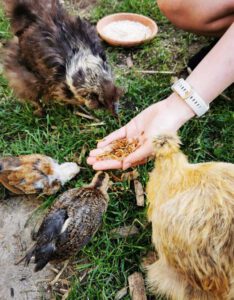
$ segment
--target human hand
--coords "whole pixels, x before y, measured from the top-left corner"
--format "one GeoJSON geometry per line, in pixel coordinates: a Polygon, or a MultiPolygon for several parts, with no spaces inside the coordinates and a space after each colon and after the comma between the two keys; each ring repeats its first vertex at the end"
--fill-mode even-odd
{"type": "Polygon", "coordinates": [[[97,145],[97,149],[91,151],[87,161],[95,170],[118,169],[127,169],[127,168],[146,163],[148,158],[153,155],[153,148],[152,141],[157,134],[171,132],[176,132],[186,121],[195,115],[188,105],[175,94],[172,94],[171,96],[164,100],[150,106],[135,117],[127,124],[109,135],[97,145]],[[133,139],[138,139],[140,146],[136,151],[132,153],[122,161],[108,159],[104,160],[98,160],[97,156],[109,150],[112,142],[122,138],[133,139]]]}

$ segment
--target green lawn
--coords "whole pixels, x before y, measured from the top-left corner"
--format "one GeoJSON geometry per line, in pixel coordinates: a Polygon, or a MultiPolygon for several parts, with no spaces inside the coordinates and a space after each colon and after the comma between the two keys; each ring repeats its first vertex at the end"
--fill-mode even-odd
{"type": "MultiPolygon", "coordinates": [[[[125,11],[142,13],[151,17],[157,21],[160,29],[159,34],[152,43],[135,49],[125,49],[107,47],[108,57],[114,69],[118,83],[126,89],[126,93],[122,100],[122,107],[119,123],[107,113],[99,111],[95,113],[96,117],[105,122],[104,126],[90,126],[91,121],[75,116],[70,108],[55,105],[48,108],[46,116],[42,118],[38,118],[33,115],[31,107],[17,101],[4,78],[0,73],[0,155],[15,155],[35,153],[40,153],[52,156],[60,161],[77,159],[83,147],[87,147],[87,152],[82,158],[82,170],[78,177],[71,182],[64,189],[81,186],[90,181],[94,173],[86,163],[86,158],[88,151],[94,148],[98,140],[127,122],[135,115],[150,104],[161,100],[170,93],[172,75],[166,74],[143,75],[135,70],[174,71],[178,73],[182,70],[194,47],[208,43],[208,40],[175,29],[161,14],[155,4],[155,0],[100,0],[98,5],[91,13],[91,22],[96,22],[100,17],[113,12],[125,11]],[[134,68],[130,70],[126,65],[126,59],[129,55],[133,58],[134,68]]],[[[151,249],[150,236],[150,226],[146,227],[146,210],[136,206],[134,192],[127,182],[114,184],[110,191],[110,203],[101,228],[94,238],[81,252],[77,257],[76,275],[72,276],[72,287],[69,299],[101,299],[113,299],[117,291],[127,285],[127,277],[135,271],[140,269],[141,258],[151,249]],[[110,231],[114,228],[135,223],[140,228],[140,234],[134,237],[123,239],[112,239],[110,231]],[[88,269],[89,273],[80,284],[79,277],[81,272],[88,269]]],[[[184,126],[180,131],[185,150],[192,162],[200,162],[214,160],[219,161],[234,162],[233,148],[234,118],[233,101],[228,101],[220,96],[212,106],[210,111],[200,119],[195,118],[184,126]]],[[[9,26],[0,8],[0,42],[10,37],[9,26]]],[[[145,185],[148,178],[148,172],[152,167],[152,163],[138,168],[141,175],[141,182],[145,185]]],[[[49,205],[56,197],[45,199],[45,205],[49,205]]],[[[233,98],[233,93],[231,89],[225,92],[228,97],[233,98]]],[[[0,188],[1,196],[5,193],[4,189],[0,188]]],[[[121,172],[113,172],[117,175],[121,172]]],[[[130,298],[126,295],[125,300],[130,298]]]]}

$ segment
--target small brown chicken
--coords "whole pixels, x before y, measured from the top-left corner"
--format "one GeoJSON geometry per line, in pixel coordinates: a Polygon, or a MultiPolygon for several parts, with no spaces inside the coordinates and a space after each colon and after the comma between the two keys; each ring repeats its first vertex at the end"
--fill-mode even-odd
{"type": "Polygon", "coordinates": [[[150,176],[147,191],[149,205],[148,212],[148,217],[152,224],[152,240],[160,259],[148,267],[148,283],[151,290],[155,293],[165,294],[169,299],[178,300],[229,300],[234,299],[234,165],[230,163],[214,162],[194,164],[190,164],[179,148],[180,142],[178,136],[168,135],[157,136],[154,143],[156,159],[155,167],[150,176]]]}
{"type": "Polygon", "coordinates": [[[58,262],[66,260],[77,253],[82,247],[86,245],[98,229],[101,223],[103,214],[104,214],[107,208],[109,198],[107,192],[109,181],[108,173],[98,172],[95,176],[91,184],[86,187],[72,189],[62,194],[56,201],[44,219],[35,237],[36,243],[27,253],[24,259],[27,265],[34,256],[35,270],[37,272],[44,268],[48,262],[58,262]]]}
{"type": "Polygon", "coordinates": [[[56,193],[63,185],[74,177],[78,174],[80,170],[79,166],[75,163],[70,162],[59,165],[58,162],[47,156],[38,154],[33,154],[31,155],[24,155],[16,157],[8,157],[0,158],[0,182],[9,190],[14,193],[19,194],[41,194],[50,195],[56,193]]]}
{"type": "Polygon", "coordinates": [[[6,45],[5,50],[5,75],[9,81],[9,84],[21,101],[29,101],[35,108],[35,114],[42,115],[42,110],[41,99],[45,103],[56,102],[63,104],[80,105],[84,104],[91,109],[100,108],[105,108],[109,110],[114,114],[117,112],[119,98],[123,93],[121,89],[115,86],[113,76],[103,48],[97,34],[95,27],[88,22],[77,17],[69,15],[61,5],[58,0],[5,0],[4,2],[7,15],[10,19],[11,25],[15,38],[6,45]]]}

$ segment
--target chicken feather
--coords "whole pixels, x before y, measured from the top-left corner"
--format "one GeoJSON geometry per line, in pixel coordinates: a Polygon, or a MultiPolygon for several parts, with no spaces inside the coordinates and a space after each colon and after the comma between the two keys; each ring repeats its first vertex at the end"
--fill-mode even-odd
{"type": "Polygon", "coordinates": [[[191,164],[179,148],[180,141],[176,135],[161,135],[156,138],[154,143],[156,156],[155,167],[150,176],[147,188],[148,204],[148,218],[152,223],[152,240],[159,257],[158,261],[148,267],[148,285],[154,293],[160,293],[165,295],[170,299],[183,300],[231,300],[234,296],[234,189],[234,165],[230,163],[215,162],[191,164]]]}
{"type": "Polygon", "coordinates": [[[82,20],[78,17],[70,16],[61,5],[58,0],[4,0],[7,17],[10,18],[12,30],[15,35],[14,39],[6,44],[5,51],[5,61],[4,63],[5,75],[16,94],[22,101],[28,101],[34,105],[36,114],[42,114],[41,99],[45,103],[56,102],[63,104],[80,105],[84,104],[90,108],[95,108],[104,107],[113,112],[119,99],[123,91],[115,86],[112,73],[99,39],[95,29],[88,21],[82,20]]]}
{"type": "Polygon", "coordinates": [[[30,262],[32,257],[35,257],[34,263],[36,264],[35,269],[36,272],[42,269],[49,262],[56,263],[67,259],[76,254],[82,247],[86,245],[99,228],[101,223],[102,217],[107,208],[109,198],[107,192],[109,180],[108,173],[98,172],[89,186],[69,190],[59,196],[43,220],[41,225],[35,237],[36,242],[33,246],[20,261],[25,260],[26,266],[30,262]]]}
{"type": "Polygon", "coordinates": [[[49,157],[44,155],[38,154],[33,154],[31,155],[23,155],[16,157],[8,157],[0,158],[0,182],[8,189],[14,193],[19,194],[44,194],[48,195],[56,193],[66,182],[70,180],[79,172],[79,168],[76,163],[66,163],[59,165],[56,161],[49,157]]]}

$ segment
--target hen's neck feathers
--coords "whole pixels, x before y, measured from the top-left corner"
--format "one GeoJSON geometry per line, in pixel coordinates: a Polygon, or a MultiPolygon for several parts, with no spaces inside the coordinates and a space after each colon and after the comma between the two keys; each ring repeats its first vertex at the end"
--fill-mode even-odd
{"type": "Polygon", "coordinates": [[[182,170],[188,165],[188,160],[186,156],[179,150],[177,151],[179,152],[174,152],[165,156],[161,156],[157,157],[155,164],[155,168],[156,167],[158,172],[164,176],[166,173],[169,174],[182,170]]]}

